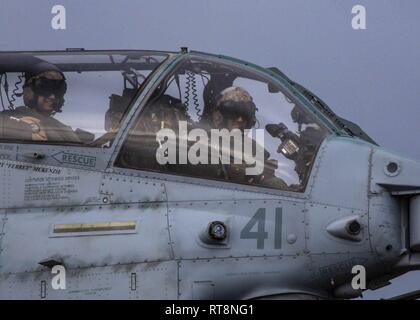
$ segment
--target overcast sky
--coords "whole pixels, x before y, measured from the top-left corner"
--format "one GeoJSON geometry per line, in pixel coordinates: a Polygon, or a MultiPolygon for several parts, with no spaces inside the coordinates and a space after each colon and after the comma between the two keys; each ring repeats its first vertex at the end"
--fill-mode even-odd
{"type": "MultiPolygon", "coordinates": [[[[420,160],[419,120],[420,80],[419,60],[420,56],[420,0],[245,0],[163,0],[145,1],[123,0],[116,1],[94,0],[65,0],[45,1],[0,0],[0,50],[33,50],[62,49],[70,47],[83,47],[87,49],[152,49],[175,50],[184,45],[192,49],[225,54],[244,59],[266,67],[277,66],[292,78],[306,86],[328,103],[336,113],[358,124],[382,146],[420,160]],[[51,26],[51,9],[56,3],[66,7],[66,30],[53,30],[51,26]],[[367,30],[352,30],[352,7],[358,4],[364,5],[367,11],[367,30]]],[[[369,298],[386,297],[406,291],[420,289],[420,273],[416,271],[393,281],[393,285],[364,295],[369,298]]]]}

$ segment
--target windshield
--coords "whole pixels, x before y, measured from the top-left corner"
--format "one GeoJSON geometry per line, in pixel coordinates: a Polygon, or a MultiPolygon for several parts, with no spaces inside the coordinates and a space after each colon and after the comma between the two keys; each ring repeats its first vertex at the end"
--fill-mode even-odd
{"type": "Polygon", "coordinates": [[[167,54],[142,51],[131,51],[127,52],[95,53],[90,52],[41,54],[17,53],[0,53],[0,140],[11,141],[78,145],[94,147],[110,147],[129,108],[150,74],[167,58],[167,54]]]}
{"type": "Polygon", "coordinates": [[[249,68],[233,65],[227,61],[193,57],[185,59],[169,74],[165,77],[150,96],[138,117],[134,122],[114,164],[118,167],[188,176],[290,191],[303,192],[319,147],[329,132],[323,124],[272,81],[249,68]]]}
{"type": "Polygon", "coordinates": [[[342,118],[335,114],[327,104],[321,99],[319,97],[303,86],[294,81],[293,81],[277,68],[275,67],[270,67],[269,70],[276,73],[286,80],[306,98],[316,109],[320,111],[338,128],[342,130],[351,136],[359,138],[373,144],[378,145],[373,139],[356,124],[346,119],[342,118]]]}

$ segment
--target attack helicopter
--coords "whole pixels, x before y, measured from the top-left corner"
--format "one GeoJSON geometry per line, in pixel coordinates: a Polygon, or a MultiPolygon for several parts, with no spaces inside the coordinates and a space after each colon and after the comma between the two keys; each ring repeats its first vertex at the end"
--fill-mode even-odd
{"type": "Polygon", "coordinates": [[[139,50],[88,50],[75,48],[61,51],[0,52],[0,282],[0,299],[348,299],[360,296],[364,289],[376,289],[390,284],[390,280],[409,271],[420,269],[420,163],[382,148],[357,125],[336,115],[319,97],[274,67],[266,68],[226,56],[193,51],[183,48],[178,52],[139,50]],[[362,266],[366,276],[366,288],[353,288],[353,266],[362,266]],[[58,266],[65,275],[65,285],[53,286],[58,266]]]}

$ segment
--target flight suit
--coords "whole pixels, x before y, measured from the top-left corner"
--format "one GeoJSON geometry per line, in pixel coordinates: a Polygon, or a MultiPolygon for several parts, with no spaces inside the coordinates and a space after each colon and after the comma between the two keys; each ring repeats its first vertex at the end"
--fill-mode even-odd
{"type": "Polygon", "coordinates": [[[65,125],[56,119],[42,115],[35,110],[24,106],[21,106],[12,111],[5,111],[1,113],[0,122],[1,129],[0,138],[5,139],[11,139],[39,141],[50,141],[72,143],[82,143],[70,126],[65,125]]]}
{"type": "MultiPolygon", "coordinates": [[[[235,164],[232,157],[230,165],[225,165],[228,180],[239,183],[249,184],[272,188],[280,189],[284,190],[288,188],[287,184],[280,178],[275,176],[275,170],[278,168],[277,161],[273,159],[269,159],[270,153],[264,148],[264,159],[256,159],[263,162],[263,173],[256,175],[247,175],[246,171],[247,169],[255,166],[255,164],[247,164],[244,160],[239,164],[235,164]]],[[[253,147],[252,146],[253,151],[252,152],[254,156],[256,148],[263,148],[255,140],[246,136],[243,136],[244,141],[242,142],[246,143],[245,140],[249,140],[253,147]]],[[[233,147],[231,150],[231,156],[233,151],[233,147]]],[[[243,153],[243,158],[247,156],[243,153]]]]}

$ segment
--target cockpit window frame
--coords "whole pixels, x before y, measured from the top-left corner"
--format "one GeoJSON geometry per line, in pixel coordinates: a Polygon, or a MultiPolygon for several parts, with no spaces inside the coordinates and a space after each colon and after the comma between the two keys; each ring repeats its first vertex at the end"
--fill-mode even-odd
{"type": "MultiPolygon", "coordinates": [[[[126,130],[130,125],[130,115],[135,113],[141,104],[141,102],[159,77],[175,59],[179,58],[179,53],[163,52],[167,56],[158,67],[153,70],[144,82],[133,100],[126,110],[129,110],[121,122],[121,124],[113,143],[109,148],[101,148],[76,144],[74,145],[50,142],[48,143],[36,141],[26,141],[9,139],[0,141],[0,147],[9,150],[9,155],[4,154],[2,159],[5,160],[9,159],[15,161],[23,162],[38,165],[55,166],[94,171],[104,172],[110,167],[112,156],[119,147],[118,142],[124,135],[126,130]],[[62,162],[59,157],[64,154],[76,155],[82,158],[90,159],[94,158],[94,165],[90,166],[83,166],[66,162],[62,162]]],[[[69,54],[69,53],[60,51],[37,51],[35,52],[28,52],[40,55],[45,54],[69,54]]],[[[103,51],[91,51],[98,54],[123,53],[128,50],[118,51],[103,51]]],[[[14,52],[10,52],[0,51],[0,53],[29,53],[24,51],[14,52]]],[[[156,52],[161,53],[160,51],[147,51],[150,55],[156,52]]],[[[129,50],[129,52],[138,52],[139,50],[129,50]]],[[[86,52],[81,52],[77,54],[86,54],[86,52]]],[[[141,50],[142,54],[145,51],[141,50]]],[[[75,52],[70,52],[71,55],[75,52]]]]}
{"type": "Polygon", "coordinates": [[[261,76],[275,82],[284,91],[282,92],[294,98],[300,105],[322,122],[328,131],[333,134],[340,136],[350,136],[335,124],[332,120],[328,118],[321,112],[314,107],[300,91],[295,88],[284,78],[277,73],[271,70],[243,60],[223,55],[211,54],[198,51],[191,51],[191,55],[196,55],[197,57],[201,57],[209,59],[213,58],[215,62],[219,59],[223,59],[223,61],[231,63],[240,67],[246,67],[257,73],[261,76]]]}
{"type": "Polygon", "coordinates": [[[145,169],[124,168],[116,166],[116,163],[124,142],[128,137],[131,127],[142,112],[148,101],[147,95],[141,100],[141,104],[132,115],[130,123],[126,128],[110,161],[110,169],[114,172],[118,172],[148,178],[154,178],[167,181],[196,183],[202,185],[216,186],[234,190],[240,190],[256,192],[268,194],[283,195],[290,197],[303,198],[307,198],[314,174],[314,168],[318,160],[319,151],[326,141],[330,139],[332,135],[337,135],[339,134],[334,125],[320,117],[322,114],[311,108],[305,103],[296,98],[296,92],[284,86],[282,82],[267,70],[256,65],[229,57],[215,55],[193,51],[182,54],[169,65],[167,69],[154,80],[155,85],[148,92],[148,96],[157,88],[161,81],[170,75],[181,65],[187,60],[196,59],[202,59],[206,61],[218,62],[235,67],[235,66],[248,71],[262,78],[275,83],[283,90],[282,93],[285,94],[320,121],[327,133],[315,152],[315,156],[307,177],[303,183],[301,191],[283,190],[248,184],[243,184],[230,181],[226,181],[214,179],[207,179],[200,177],[189,176],[172,173],[153,171],[149,171],[145,169]]]}
{"type": "MultiPolygon", "coordinates": [[[[249,191],[264,194],[278,195],[302,199],[308,198],[312,181],[316,165],[319,159],[319,151],[316,156],[306,183],[303,192],[298,192],[267,188],[260,186],[241,184],[219,180],[208,180],[203,178],[164,173],[122,168],[114,166],[115,161],[119,153],[132,125],[148,101],[148,97],[152,94],[163,78],[169,75],[185,59],[201,59],[217,61],[239,67],[244,68],[276,83],[281,88],[295,98],[299,95],[278,77],[261,67],[234,58],[191,51],[190,53],[168,52],[160,52],[168,55],[167,59],[163,61],[161,65],[152,72],[139,91],[129,107],[129,111],[121,122],[120,128],[111,147],[104,149],[77,145],[73,146],[58,144],[50,144],[35,142],[30,143],[19,141],[0,141],[1,144],[18,144],[18,149],[23,152],[28,150],[32,151],[36,149],[45,152],[72,151],[76,150],[82,154],[95,155],[103,159],[96,167],[88,170],[112,172],[162,180],[170,182],[181,182],[205,185],[231,190],[249,191]]],[[[128,52],[118,50],[116,51],[66,52],[58,51],[26,52],[37,54],[85,54],[89,53],[106,54],[128,52]]],[[[300,105],[311,112],[318,120],[323,120],[322,114],[315,111],[302,99],[297,101],[300,105]]],[[[325,125],[328,132],[333,135],[339,135],[338,131],[334,130],[334,125],[325,125]]],[[[319,149],[332,137],[327,135],[319,149]]],[[[55,164],[54,165],[79,168],[68,164],[55,164]]],[[[147,51],[141,50],[141,52],[153,53],[158,51],[147,51]]],[[[16,160],[23,162],[23,156],[16,160]]],[[[320,121],[324,124],[329,121],[320,121]]],[[[27,159],[25,161],[34,162],[27,159]]]]}
{"type": "MultiPolygon", "coordinates": [[[[109,51],[97,50],[91,50],[87,51],[83,50],[67,50],[65,51],[0,51],[0,55],[20,55],[29,57],[56,56],[93,56],[132,55],[140,55],[138,56],[151,55],[162,56],[163,58],[151,72],[141,84],[136,93],[127,106],[126,110],[121,119],[120,126],[114,140],[109,148],[103,148],[96,146],[92,146],[87,144],[58,141],[48,141],[24,140],[9,138],[0,141],[1,144],[33,145],[59,147],[63,148],[68,147],[92,149],[101,150],[114,149],[116,145],[115,141],[119,135],[128,114],[137,104],[142,92],[146,90],[146,86],[155,75],[158,70],[176,55],[176,53],[163,51],[145,50],[113,50],[109,51]]],[[[64,73],[69,72],[64,69],[64,73]]],[[[13,70],[9,71],[4,72],[14,72],[13,70]]],[[[73,70],[70,72],[79,72],[73,70]]]]}

